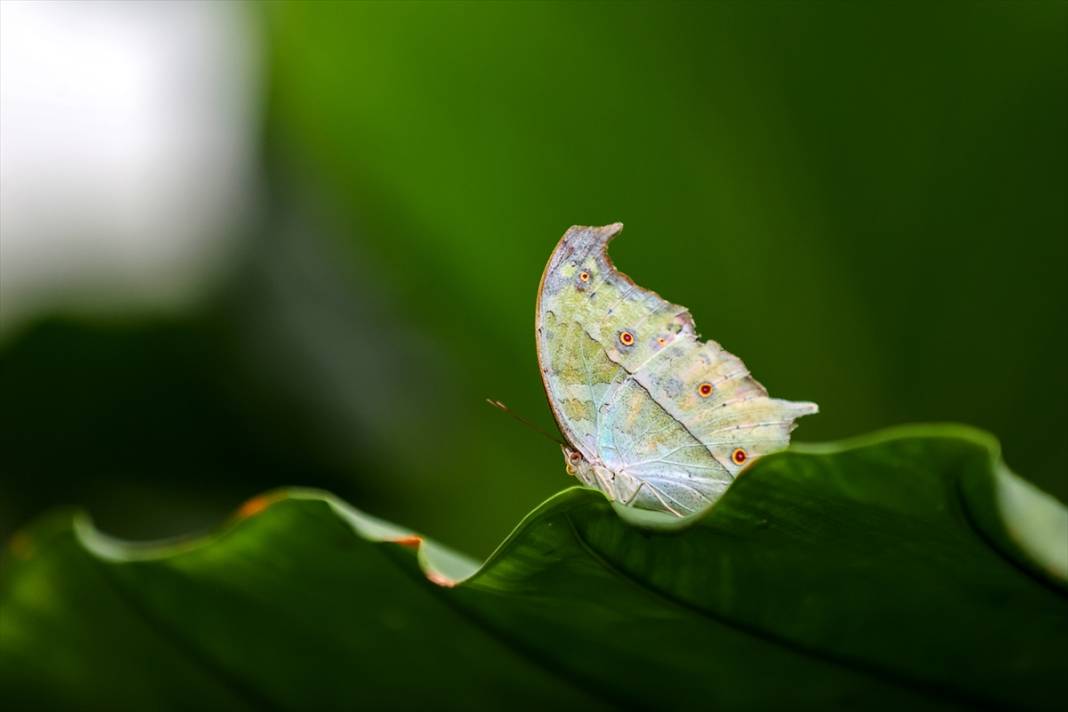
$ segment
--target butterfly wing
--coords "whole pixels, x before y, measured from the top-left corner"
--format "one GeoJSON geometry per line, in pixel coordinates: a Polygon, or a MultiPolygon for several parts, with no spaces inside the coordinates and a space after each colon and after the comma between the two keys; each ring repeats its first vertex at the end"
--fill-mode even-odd
{"type": "Polygon", "coordinates": [[[614,228],[610,226],[604,228],[571,228],[561,240],[546,266],[539,291],[536,312],[536,329],[538,360],[549,404],[564,436],[588,461],[594,460],[599,450],[598,437],[601,427],[601,405],[628,375],[622,367],[608,358],[603,346],[587,332],[584,325],[600,318],[599,307],[604,298],[596,293],[603,280],[592,277],[590,244],[594,242],[593,234],[614,228]]]}
{"type": "Polygon", "coordinates": [[[712,341],[699,341],[689,311],[639,286],[615,268],[607,254],[607,243],[623,229],[619,223],[603,227],[573,227],[564,235],[547,264],[538,298],[537,329],[539,361],[549,402],[565,436],[589,462],[599,462],[633,482],[628,498],[637,506],[683,514],[699,510],[715,499],[751,459],[786,447],[796,417],[816,412],[816,405],[772,399],[737,358],[712,341]]]}

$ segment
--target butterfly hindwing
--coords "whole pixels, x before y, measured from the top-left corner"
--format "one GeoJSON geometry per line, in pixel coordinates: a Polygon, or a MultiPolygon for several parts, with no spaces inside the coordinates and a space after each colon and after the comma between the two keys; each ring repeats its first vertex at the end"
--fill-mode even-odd
{"type": "Polygon", "coordinates": [[[753,379],[740,359],[724,350],[715,341],[682,343],[665,353],[665,357],[633,375],[666,410],[686,426],[731,473],[736,474],[750,459],[787,447],[795,418],[817,411],[814,404],[792,402],[769,398],[765,389],[753,379]],[[733,460],[738,455],[742,462],[733,460]]]}
{"type": "Polygon", "coordinates": [[[605,412],[606,423],[600,437],[600,450],[606,462],[647,484],[632,503],[643,508],[674,510],[677,514],[696,511],[715,499],[731,481],[727,473],[710,455],[705,447],[672,416],[657,403],[641,385],[632,378],[624,381],[613,397],[613,402],[605,412]]]}

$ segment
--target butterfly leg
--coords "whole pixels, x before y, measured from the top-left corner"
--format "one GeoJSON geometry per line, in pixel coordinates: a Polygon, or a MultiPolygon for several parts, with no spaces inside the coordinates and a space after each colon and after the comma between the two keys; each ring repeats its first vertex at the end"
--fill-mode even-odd
{"type": "MultiPolygon", "coordinates": [[[[628,475],[631,481],[638,481],[637,485],[634,489],[628,496],[624,496],[622,492],[618,492],[615,498],[623,504],[629,506],[636,500],[642,488],[649,484],[649,489],[659,502],[662,507],[667,511],[678,517],[685,516],[670,505],[661,493],[655,487],[644,480],[639,480],[628,475]]],[[[622,478],[626,473],[617,474],[617,479],[622,478]]]]}
{"type": "MultiPolygon", "coordinates": [[[[654,485],[650,485],[650,490],[665,509],[681,519],[684,515],[671,506],[654,485]]],[[[644,480],[642,484],[645,484],[644,480]]]]}
{"type": "Polygon", "coordinates": [[[606,494],[610,501],[616,501],[618,498],[615,489],[612,475],[605,468],[598,466],[594,466],[593,470],[599,484],[599,488],[606,494]]]}
{"type": "Polygon", "coordinates": [[[645,486],[646,483],[642,480],[632,494],[624,501],[622,503],[625,505],[630,506],[634,502],[643,486],[645,486]]]}
{"type": "Polygon", "coordinates": [[[645,482],[631,475],[624,470],[612,474],[612,482],[616,500],[625,505],[631,505],[636,499],[641,489],[645,482]]]}

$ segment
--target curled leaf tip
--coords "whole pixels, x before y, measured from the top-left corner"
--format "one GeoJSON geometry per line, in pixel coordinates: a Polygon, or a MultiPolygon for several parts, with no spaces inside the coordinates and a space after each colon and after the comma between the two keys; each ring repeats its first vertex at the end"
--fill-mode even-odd
{"type": "Polygon", "coordinates": [[[392,539],[393,543],[410,548],[418,548],[422,541],[422,537],[415,535],[408,535],[406,536],[399,537],[392,539]]]}
{"type": "MultiPolygon", "coordinates": [[[[424,573],[427,579],[432,583],[438,586],[446,588],[453,588],[458,584],[458,580],[445,575],[428,563],[424,562],[424,573]]],[[[388,540],[397,545],[418,550],[424,543],[423,537],[415,534],[394,537],[388,540]]]]}
{"type": "Polygon", "coordinates": [[[429,568],[426,572],[426,576],[429,581],[439,586],[446,588],[452,588],[457,585],[457,581],[445,576],[439,572],[429,568]]]}

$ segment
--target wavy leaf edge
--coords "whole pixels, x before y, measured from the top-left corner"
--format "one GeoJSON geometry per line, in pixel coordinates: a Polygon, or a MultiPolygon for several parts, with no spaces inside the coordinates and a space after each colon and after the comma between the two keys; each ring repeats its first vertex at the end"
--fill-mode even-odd
{"type": "MultiPolygon", "coordinates": [[[[454,587],[471,580],[506,555],[525,530],[548,513],[581,506],[605,498],[598,490],[575,486],[556,493],[529,512],[481,563],[409,528],[391,523],[359,510],[329,492],[312,488],[280,488],[250,498],[217,528],[204,534],[144,542],[119,539],[97,529],[87,511],[67,508],[46,513],[12,535],[1,560],[26,558],[53,533],[70,528],[86,551],[103,560],[118,562],[162,559],[209,545],[282,500],[311,500],[324,502],[356,535],[368,541],[413,549],[424,578],[437,586],[454,587]]],[[[796,457],[826,457],[909,439],[956,439],[983,450],[989,465],[984,482],[972,476],[957,484],[971,522],[995,550],[1027,570],[1068,591],[1068,507],[1012,472],[1002,459],[1000,443],[993,435],[971,426],[949,423],[903,425],[828,443],[796,443],[787,450],[765,456],[743,471],[739,478],[763,477],[762,471],[769,462],[796,457]]],[[[626,525],[666,532],[682,532],[703,519],[715,517],[718,508],[732,497],[733,485],[705,510],[684,518],[612,504],[626,525]]]]}

